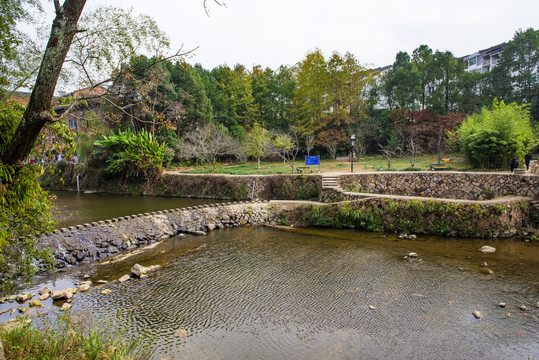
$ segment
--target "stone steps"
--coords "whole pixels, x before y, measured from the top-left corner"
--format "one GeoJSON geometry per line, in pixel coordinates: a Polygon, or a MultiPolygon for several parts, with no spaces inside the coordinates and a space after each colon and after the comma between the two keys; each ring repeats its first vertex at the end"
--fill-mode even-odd
{"type": "Polygon", "coordinates": [[[332,189],[338,189],[339,187],[338,182],[339,176],[331,175],[323,175],[322,178],[322,188],[325,189],[331,188],[332,189]]]}

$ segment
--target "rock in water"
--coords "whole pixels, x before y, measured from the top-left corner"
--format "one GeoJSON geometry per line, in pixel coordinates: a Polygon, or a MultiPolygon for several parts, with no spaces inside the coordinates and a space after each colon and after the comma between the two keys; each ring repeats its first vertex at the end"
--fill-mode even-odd
{"type": "Polygon", "coordinates": [[[60,309],[60,311],[65,311],[69,310],[72,306],[71,304],[66,302],[67,303],[64,303],[60,309]]]}
{"type": "Polygon", "coordinates": [[[135,264],[131,269],[131,273],[135,276],[140,278],[141,277],[149,272],[159,268],[161,266],[157,265],[154,265],[149,267],[145,267],[139,264],[135,264]]]}
{"type": "Polygon", "coordinates": [[[54,300],[71,299],[73,295],[73,289],[69,288],[65,288],[67,289],[53,291],[51,294],[51,298],[54,300]]]}
{"type": "Polygon", "coordinates": [[[496,248],[490,246],[486,246],[486,245],[484,246],[479,250],[483,253],[495,253],[496,249],[496,248]]]}
{"type": "Polygon", "coordinates": [[[44,288],[38,291],[40,292],[37,292],[41,295],[46,294],[44,293],[49,293],[49,294],[51,293],[51,289],[47,287],[44,288]]]}
{"type": "Polygon", "coordinates": [[[477,319],[481,319],[483,318],[483,314],[479,311],[475,311],[471,314],[477,319]]]}
{"type": "Polygon", "coordinates": [[[33,300],[29,302],[29,306],[32,307],[42,307],[42,304],[40,300],[38,299],[34,300],[33,300]]]}
{"type": "Polygon", "coordinates": [[[78,287],[78,291],[80,292],[84,292],[89,290],[90,289],[90,285],[88,284],[82,284],[78,287]]]}
{"type": "Polygon", "coordinates": [[[141,275],[146,274],[147,270],[147,268],[139,264],[135,264],[131,269],[131,273],[135,276],[137,277],[141,277],[141,275]]]}
{"type": "Polygon", "coordinates": [[[20,303],[23,303],[29,300],[33,297],[31,293],[26,292],[22,294],[16,296],[16,301],[20,303]]]}
{"type": "Polygon", "coordinates": [[[121,277],[118,281],[121,283],[128,281],[130,278],[130,276],[129,275],[125,275],[121,277]]]}
{"type": "Polygon", "coordinates": [[[371,305],[370,304],[369,309],[373,310],[376,310],[376,307],[371,305]]]}
{"type": "Polygon", "coordinates": [[[104,295],[110,294],[111,292],[111,290],[109,289],[105,289],[100,292],[100,293],[104,295]]]}
{"type": "Polygon", "coordinates": [[[417,258],[418,256],[418,254],[414,252],[410,252],[408,255],[408,257],[413,258],[417,258]]]}
{"type": "Polygon", "coordinates": [[[520,310],[523,311],[527,311],[528,309],[526,306],[522,305],[521,307],[520,305],[520,310]]]}
{"type": "Polygon", "coordinates": [[[506,303],[502,303],[504,302],[498,304],[500,305],[497,305],[501,308],[505,308],[506,307],[506,303]]]}

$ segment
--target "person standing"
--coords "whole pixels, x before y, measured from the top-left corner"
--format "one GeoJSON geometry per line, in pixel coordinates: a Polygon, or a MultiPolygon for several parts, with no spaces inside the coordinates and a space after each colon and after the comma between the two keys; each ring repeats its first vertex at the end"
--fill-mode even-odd
{"type": "Polygon", "coordinates": [[[527,153],[524,158],[525,162],[526,170],[529,171],[529,166],[531,161],[532,155],[529,153],[527,153]]]}
{"type": "Polygon", "coordinates": [[[510,163],[510,168],[512,173],[515,168],[518,168],[518,161],[513,153],[510,163]]]}

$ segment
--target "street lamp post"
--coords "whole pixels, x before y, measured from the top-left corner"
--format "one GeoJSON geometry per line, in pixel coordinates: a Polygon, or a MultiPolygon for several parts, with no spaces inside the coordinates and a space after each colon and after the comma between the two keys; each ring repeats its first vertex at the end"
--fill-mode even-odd
{"type": "Polygon", "coordinates": [[[354,172],[353,167],[354,153],[355,135],[356,134],[352,134],[350,138],[351,140],[351,173],[353,173],[354,172]]]}

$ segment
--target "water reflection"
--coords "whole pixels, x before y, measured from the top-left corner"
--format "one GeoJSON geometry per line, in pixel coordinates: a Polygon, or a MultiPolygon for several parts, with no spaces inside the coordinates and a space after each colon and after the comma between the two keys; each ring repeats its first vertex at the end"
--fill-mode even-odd
{"type": "Polygon", "coordinates": [[[141,213],[157,211],[181,207],[186,207],[221,202],[217,200],[179,198],[171,197],[139,196],[112,195],[106,194],[88,194],[64,191],[52,191],[51,194],[55,196],[54,204],[57,208],[58,227],[65,227],[97,221],[141,213]]]}
{"type": "Polygon", "coordinates": [[[112,318],[119,312],[131,335],[139,334],[152,341],[152,358],[195,359],[441,359],[531,359],[539,357],[538,331],[539,269],[539,246],[521,242],[487,241],[498,249],[495,254],[482,255],[478,250],[486,240],[456,239],[421,237],[414,241],[397,239],[395,235],[384,235],[347,230],[324,230],[316,229],[284,231],[262,227],[216,230],[205,237],[186,236],[165,242],[145,253],[118,263],[90,266],[61,276],[57,281],[76,281],[81,273],[88,272],[94,281],[103,278],[111,280],[126,274],[134,263],[149,265],[159,264],[163,267],[148,278],[106,285],[113,291],[110,295],[100,295],[98,289],[76,296],[72,306],[75,311],[93,311],[96,316],[112,318]],[[413,262],[402,258],[410,251],[418,252],[419,258],[413,262]],[[471,314],[476,309],[485,315],[484,320],[475,320],[471,314]],[[480,265],[486,261],[495,274],[486,274],[480,265]],[[509,305],[504,310],[496,305],[503,301],[509,305]],[[525,304],[530,310],[525,313],[517,308],[525,304]],[[181,336],[183,329],[188,338],[181,336]]]}

